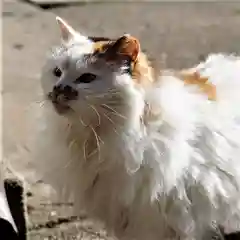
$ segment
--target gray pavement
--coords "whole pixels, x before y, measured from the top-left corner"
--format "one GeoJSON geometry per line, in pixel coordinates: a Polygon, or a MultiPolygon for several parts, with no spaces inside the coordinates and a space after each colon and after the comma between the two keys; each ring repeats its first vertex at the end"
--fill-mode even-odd
{"type": "MultiPolygon", "coordinates": [[[[86,34],[93,35],[117,37],[125,33],[130,33],[136,36],[141,40],[143,49],[147,51],[150,57],[158,67],[182,68],[191,66],[196,63],[210,52],[233,52],[240,53],[240,3],[146,3],[85,4],[77,6],[56,8],[45,10],[18,0],[3,0],[3,23],[3,149],[5,158],[10,159],[14,168],[29,179],[31,184],[37,181],[31,167],[31,162],[25,159],[19,159],[16,154],[19,149],[18,142],[27,149],[26,141],[31,134],[31,129],[34,123],[33,118],[34,112],[29,111],[29,107],[32,102],[36,101],[39,88],[39,80],[41,69],[47,49],[58,41],[59,33],[55,23],[55,15],[59,15],[64,18],[76,28],[86,34]]],[[[98,239],[105,238],[106,234],[99,225],[83,216],[81,221],[76,221],[71,212],[71,204],[63,203],[58,203],[49,190],[43,183],[39,182],[29,186],[31,193],[28,198],[29,224],[29,239],[37,240],[44,239],[73,239],[73,236],[77,236],[81,239],[98,239]]]]}
{"type": "Polygon", "coordinates": [[[210,52],[240,52],[240,33],[239,29],[240,19],[240,3],[226,3],[202,3],[198,2],[186,3],[179,3],[175,2],[167,3],[128,3],[122,4],[118,3],[106,4],[91,4],[79,7],[58,8],[50,10],[66,19],[78,29],[88,34],[95,34],[107,36],[117,36],[127,32],[139,37],[142,44],[142,48],[146,50],[152,59],[159,61],[166,58],[166,65],[169,67],[179,68],[186,67],[198,62],[200,57],[207,55],[210,52]]]}

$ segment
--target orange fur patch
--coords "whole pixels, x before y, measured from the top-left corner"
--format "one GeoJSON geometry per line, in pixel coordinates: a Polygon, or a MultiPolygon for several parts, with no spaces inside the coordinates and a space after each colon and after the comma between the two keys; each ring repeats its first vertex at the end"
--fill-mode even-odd
{"type": "MultiPolygon", "coordinates": [[[[137,55],[135,50],[140,50],[133,48],[138,44],[134,44],[137,40],[133,37],[129,37],[130,41],[126,41],[124,46],[121,47],[121,52],[118,54],[125,54],[130,55],[132,61],[131,65],[132,69],[132,77],[135,82],[140,85],[145,86],[150,84],[154,82],[154,77],[155,75],[154,70],[151,66],[148,60],[146,55],[140,51],[138,55],[137,55]],[[133,44],[129,44],[129,42],[132,43],[133,44]]],[[[197,72],[190,73],[186,71],[181,71],[173,75],[175,75],[183,80],[186,85],[194,85],[198,86],[201,91],[207,95],[209,100],[216,100],[216,87],[208,81],[208,78],[202,76],[197,72]]],[[[111,40],[109,41],[101,41],[95,42],[94,51],[96,53],[100,53],[104,52],[116,42],[116,40],[111,40]]]]}
{"type": "Polygon", "coordinates": [[[118,50],[117,54],[121,55],[125,55],[129,57],[134,62],[136,61],[140,52],[140,44],[138,40],[134,37],[130,36],[122,36],[124,37],[120,38],[120,42],[118,39],[117,41],[121,43],[120,44],[120,46],[118,46],[118,50]]]}
{"type": "Polygon", "coordinates": [[[132,76],[135,82],[139,84],[148,85],[154,82],[154,71],[149,62],[145,54],[141,52],[140,53],[138,57],[135,62],[132,62],[132,76]]]}
{"type": "Polygon", "coordinates": [[[184,82],[185,84],[190,85],[197,85],[200,89],[201,91],[207,95],[209,100],[216,100],[216,87],[212,84],[209,82],[207,77],[203,77],[197,72],[190,73],[184,72],[180,72],[180,77],[184,82]]]}
{"type": "MultiPolygon", "coordinates": [[[[148,60],[146,55],[142,52],[141,52],[135,57],[131,58],[132,60],[131,66],[132,68],[132,77],[134,81],[138,84],[147,85],[153,82],[153,78],[154,74],[153,69],[150,64],[148,60]]],[[[111,40],[113,41],[103,41],[95,42],[94,45],[94,53],[101,53],[106,51],[115,41],[116,40],[111,40]]],[[[130,54],[132,50],[133,50],[131,45],[127,47],[122,49],[125,50],[120,53],[121,54],[130,54]]]]}

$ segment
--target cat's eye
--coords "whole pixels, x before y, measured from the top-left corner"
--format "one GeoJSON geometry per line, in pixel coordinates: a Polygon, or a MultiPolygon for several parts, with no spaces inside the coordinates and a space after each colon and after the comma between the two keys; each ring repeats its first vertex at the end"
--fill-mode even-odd
{"type": "Polygon", "coordinates": [[[83,74],[74,81],[74,82],[78,84],[79,83],[89,83],[95,80],[96,79],[96,75],[95,75],[91,73],[85,73],[83,74]]]}
{"type": "Polygon", "coordinates": [[[59,69],[61,68],[55,67],[53,71],[54,76],[59,77],[61,77],[62,73],[63,72],[59,69]]]}

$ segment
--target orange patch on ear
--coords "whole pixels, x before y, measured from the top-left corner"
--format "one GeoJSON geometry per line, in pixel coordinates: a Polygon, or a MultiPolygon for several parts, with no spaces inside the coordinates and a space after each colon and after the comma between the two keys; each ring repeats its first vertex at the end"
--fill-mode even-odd
{"type": "Polygon", "coordinates": [[[109,46],[106,52],[107,57],[109,60],[113,60],[119,58],[117,57],[125,56],[129,57],[131,60],[131,61],[135,62],[137,59],[140,52],[140,44],[138,40],[136,38],[129,35],[124,35],[118,39],[109,46]]]}
{"type": "Polygon", "coordinates": [[[140,50],[140,44],[137,38],[133,37],[129,35],[125,35],[119,40],[121,41],[121,45],[119,47],[119,53],[128,56],[132,61],[136,61],[138,57],[140,50]]]}
{"type": "Polygon", "coordinates": [[[207,77],[202,77],[198,72],[190,73],[185,72],[181,72],[180,74],[180,78],[183,79],[184,83],[186,84],[190,84],[197,85],[201,90],[202,91],[208,96],[209,100],[216,100],[216,86],[215,86],[209,82],[207,77]]]}
{"type": "Polygon", "coordinates": [[[105,53],[106,60],[111,62],[117,60],[120,56],[125,56],[129,57],[131,61],[132,71],[132,77],[135,82],[142,85],[147,85],[153,82],[153,68],[151,67],[145,54],[141,52],[139,40],[129,35],[125,35],[116,40],[98,41],[94,43],[94,53],[105,53]]]}

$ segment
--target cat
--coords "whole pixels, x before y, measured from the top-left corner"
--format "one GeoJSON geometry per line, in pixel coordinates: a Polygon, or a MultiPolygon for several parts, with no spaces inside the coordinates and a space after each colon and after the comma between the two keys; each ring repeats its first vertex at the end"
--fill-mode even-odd
{"type": "Polygon", "coordinates": [[[33,149],[36,168],[62,197],[73,199],[75,206],[75,214],[85,210],[93,217],[102,221],[110,231],[121,240],[164,240],[171,239],[192,240],[209,239],[212,232],[218,232],[218,226],[225,226],[227,222],[238,223],[240,212],[240,110],[239,106],[240,100],[240,58],[232,55],[218,54],[209,55],[205,61],[191,68],[178,71],[162,69],[158,72],[154,70],[143,52],[138,39],[128,34],[112,39],[97,37],[89,37],[79,33],[64,20],[58,17],[56,18],[61,34],[61,45],[51,51],[44,67],[41,82],[44,101],[37,113],[38,124],[34,134],[33,149]]]}

